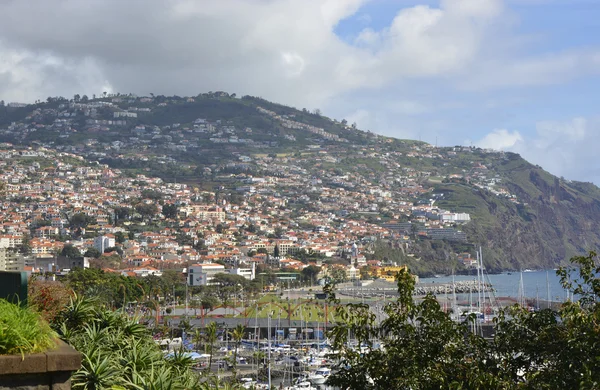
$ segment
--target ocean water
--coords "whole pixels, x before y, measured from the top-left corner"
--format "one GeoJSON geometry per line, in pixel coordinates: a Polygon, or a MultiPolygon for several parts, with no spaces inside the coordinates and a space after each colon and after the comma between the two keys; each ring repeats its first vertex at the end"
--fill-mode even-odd
{"type": "MultiPolygon", "coordinates": [[[[564,301],[567,296],[567,292],[562,288],[559,278],[554,270],[542,271],[522,272],[523,279],[524,293],[525,297],[532,298],[539,297],[540,300],[546,300],[548,296],[548,291],[547,286],[549,286],[551,301],[564,301]]],[[[491,281],[497,297],[507,297],[518,298],[521,273],[517,272],[510,273],[506,273],[490,275],[486,275],[486,281],[491,281]]],[[[445,277],[421,278],[419,282],[426,283],[452,283],[452,276],[443,276],[445,277]]],[[[476,280],[476,276],[455,275],[454,281],[461,281],[476,280]]]]}

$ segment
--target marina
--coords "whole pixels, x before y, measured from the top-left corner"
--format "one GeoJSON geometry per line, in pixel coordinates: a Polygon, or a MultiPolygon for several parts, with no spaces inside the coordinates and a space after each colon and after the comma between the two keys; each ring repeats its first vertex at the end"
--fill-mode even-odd
{"type": "MultiPolygon", "coordinates": [[[[268,300],[259,304],[266,308],[261,310],[257,301],[252,311],[244,310],[232,311],[232,317],[213,318],[222,332],[217,351],[211,356],[196,350],[185,334],[178,340],[159,341],[166,351],[186,348],[198,362],[197,369],[215,371],[220,378],[239,376],[244,388],[257,389],[276,387],[288,390],[326,390],[327,380],[339,363],[338,352],[333,350],[327,337],[327,331],[332,329],[336,321],[333,301],[315,298],[323,296],[322,289],[286,289],[281,295],[287,295],[285,301],[268,300]],[[243,324],[247,337],[238,343],[233,343],[228,337],[228,330],[243,324]],[[209,367],[207,356],[216,364],[209,367]],[[267,318],[258,315],[267,312],[267,318]]],[[[476,258],[479,263],[476,278],[455,277],[424,280],[414,286],[415,302],[423,300],[425,295],[434,295],[443,310],[456,322],[463,322],[471,317],[470,330],[486,339],[494,338],[495,331],[493,321],[501,308],[517,304],[531,311],[552,307],[560,303],[558,299],[554,302],[550,282],[550,272],[545,272],[545,300],[540,297],[540,287],[536,288],[536,297],[528,297],[522,272],[515,275],[507,273],[504,277],[512,283],[518,278],[516,295],[496,296],[498,290],[489,275],[484,272],[481,251],[476,258]]],[[[362,303],[369,306],[377,325],[388,318],[384,307],[399,296],[396,283],[380,279],[341,284],[334,290],[341,303],[362,303]]],[[[347,347],[363,354],[383,347],[376,338],[369,348],[352,341],[353,336],[349,331],[347,347]]],[[[191,327],[204,328],[204,318],[187,318],[191,327]]],[[[174,327],[180,324],[181,318],[173,318],[170,325],[174,327]]],[[[506,285],[501,285],[501,291],[506,292],[506,285]]],[[[494,275],[497,281],[503,276],[494,275]]],[[[534,276],[536,272],[524,273],[534,276]]]]}

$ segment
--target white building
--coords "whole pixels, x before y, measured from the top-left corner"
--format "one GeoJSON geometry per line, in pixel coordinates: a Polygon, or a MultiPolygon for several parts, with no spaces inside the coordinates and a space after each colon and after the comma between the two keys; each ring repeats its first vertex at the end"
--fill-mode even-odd
{"type": "Polygon", "coordinates": [[[250,280],[254,280],[255,278],[255,263],[252,263],[252,267],[250,268],[235,268],[229,269],[229,273],[232,274],[242,276],[247,279],[250,280]]]}
{"type": "Polygon", "coordinates": [[[208,263],[206,264],[199,264],[191,265],[188,270],[187,282],[189,286],[202,286],[210,284],[216,273],[225,273],[225,268],[223,265],[212,263],[208,263]]]}
{"type": "Polygon", "coordinates": [[[133,113],[125,111],[118,111],[113,113],[114,118],[124,117],[137,118],[137,113],[133,113]]]}
{"type": "Polygon", "coordinates": [[[440,221],[445,222],[466,222],[470,221],[470,214],[466,213],[457,213],[445,212],[440,214],[440,221]]]}
{"type": "Polygon", "coordinates": [[[153,267],[137,267],[135,268],[122,270],[121,273],[122,276],[127,276],[146,277],[152,275],[158,276],[158,277],[162,276],[162,272],[160,270],[153,267]]]}
{"type": "Polygon", "coordinates": [[[115,240],[114,236],[97,236],[94,240],[94,247],[100,251],[100,253],[104,253],[105,249],[109,248],[114,247],[116,243],[115,240]]]}

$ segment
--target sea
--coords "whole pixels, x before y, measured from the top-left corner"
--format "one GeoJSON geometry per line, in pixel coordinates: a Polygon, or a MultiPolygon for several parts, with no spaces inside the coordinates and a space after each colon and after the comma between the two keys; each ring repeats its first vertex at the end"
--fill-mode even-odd
{"type": "MultiPolygon", "coordinates": [[[[509,297],[519,299],[520,279],[522,274],[523,281],[524,296],[528,298],[537,298],[545,300],[548,298],[548,289],[550,301],[564,301],[567,297],[567,291],[563,289],[560,283],[560,279],[556,274],[556,270],[540,270],[536,271],[515,272],[485,275],[486,282],[491,282],[496,297],[509,297]]],[[[424,278],[419,279],[421,283],[452,283],[453,276],[440,276],[442,277],[424,278]]],[[[458,275],[454,276],[454,281],[463,281],[476,280],[476,276],[472,275],[458,275]]]]}

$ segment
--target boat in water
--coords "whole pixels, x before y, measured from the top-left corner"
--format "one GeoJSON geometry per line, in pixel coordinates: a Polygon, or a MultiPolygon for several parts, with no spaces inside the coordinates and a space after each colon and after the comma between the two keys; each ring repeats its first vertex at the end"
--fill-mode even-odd
{"type": "Polygon", "coordinates": [[[319,385],[325,384],[325,383],[331,374],[331,369],[330,369],[326,367],[321,367],[309,375],[308,379],[312,384],[319,385]]]}
{"type": "Polygon", "coordinates": [[[317,390],[317,387],[312,386],[311,382],[305,381],[296,384],[290,387],[285,388],[288,390],[317,390]]]}

